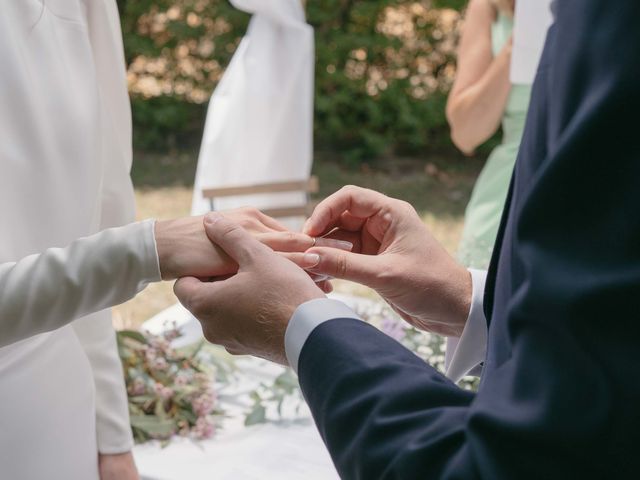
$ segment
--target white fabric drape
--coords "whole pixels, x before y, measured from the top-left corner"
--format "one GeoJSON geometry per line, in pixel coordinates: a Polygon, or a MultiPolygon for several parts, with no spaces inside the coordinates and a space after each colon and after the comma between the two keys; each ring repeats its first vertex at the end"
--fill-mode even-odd
{"type": "MultiPolygon", "coordinates": [[[[200,214],[210,210],[210,203],[202,198],[201,192],[204,187],[222,187],[282,181],[307,179],[310,174],[312,159],[313,88],[314,48],[313,30],[305,21],[303,8],[299,0],[232,0],[232,4],[239,9],[253,14],[248,30],[210,101],[196,177],[192,213],[200,214]]],[[[268,194],[216,200],[215,210],[251,205],[261,208],[299,203],[305,199],[296,194],[268,194]]]]}

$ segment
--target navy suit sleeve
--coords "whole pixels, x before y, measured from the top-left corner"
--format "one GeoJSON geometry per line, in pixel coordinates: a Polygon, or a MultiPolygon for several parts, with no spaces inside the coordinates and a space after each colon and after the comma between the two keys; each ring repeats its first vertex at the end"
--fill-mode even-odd
{"type": "Polygon", "coordinates": [[[535,126],[546,129],[545,157],[533,160],[526,187],[516,182],[514,196],[518,196],[510,247],[524,277],[501,307],[505,317],[498,319],[505,331],[502,360],[488,367],[477,395],[461,390],[390,339],[367,325],[346,319],[331,320],[313,331],[302,351],[299,366],[300,382],[320,431],[343,479],[459,479],[636,478],[640,469],[640,392],[638,370],[640,347],[640,39],[640,3],[636,0],[559,0],[554,41],[547,44],[546,59],[535,86],[532,108],[542,101],[546,119],[535,126]]]}
{"type": "MultiPolygon", "coordinates": [[[[322,324],[313,331],[302,350],[299,362],[300,383],[317,425],[341,477],[345,479],[414,478],[438,478],[448,464],[444,461],[462,454],[465,448],[465,419],[474,394],[459,388],[441,374],[427,366],[421,359],[394,340],[362,321],[351,319],[335,319],[322,324]]],[[[461,469],[474,468],[472,464],[466,464],[461,469]]]]}

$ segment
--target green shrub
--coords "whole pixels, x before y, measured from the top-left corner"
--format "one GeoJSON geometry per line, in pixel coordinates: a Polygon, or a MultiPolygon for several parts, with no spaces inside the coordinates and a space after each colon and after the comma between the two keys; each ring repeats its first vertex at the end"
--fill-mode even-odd
{"type": "Polygon", "coordinates": [[[135,148],[151,151],[163,151],[176,149],[185,145],[197,144],[200,140],[206,114],[206,105],[188,102],[178,96],[163,96],[148,98],[135,96],[131,99],[134,130],[133,141],[135,148]]]}
{"type": "MultiPolygon", "coordinates": [[[[451,147],[444,111],[445,102],[455,69],[453,56],[459,16],[462,0],[405,1],[400,0],[307,0],[307,19],[316,31],[315,119],[315,148],[332,151],[348,165],[394,155],[413,155],[451,147]]],[[[119,0],[134,115],[135,145],[141,148],[163,149],[199,142],[204,122],[205,104],[220,78],[246,28],[249,17],[222,0],[119,0]]]]}

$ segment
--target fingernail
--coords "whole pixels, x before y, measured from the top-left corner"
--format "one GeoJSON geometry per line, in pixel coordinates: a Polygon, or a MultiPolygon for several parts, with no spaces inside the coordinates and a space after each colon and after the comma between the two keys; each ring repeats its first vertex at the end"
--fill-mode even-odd
{"type": "Polygon", "coordinates": [[[223,218],[222,214],[221,214],[217,212],[210,212],[205,215],[204,219],[204,223],[206,224],[213,225],[223,218]]]}
{"type": "Polygon", "coordinates": [[[327,247],[334,248],[346,251],[350,251],[353,249],[353,245],[351,242],[340,240],[325,238],[317,238],[314,246],[323,247],[327,247]]]}
{"type": "Polygon", "coordinates": [[[306,268],[310,268],[314,267],[318,265],[320,261],[320,256],[317,254],[305,254],[303,257],[303,267],[306,268]]]}

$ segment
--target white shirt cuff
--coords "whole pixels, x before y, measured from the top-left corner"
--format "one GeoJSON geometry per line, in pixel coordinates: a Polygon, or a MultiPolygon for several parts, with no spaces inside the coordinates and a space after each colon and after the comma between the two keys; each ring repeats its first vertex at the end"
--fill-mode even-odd
{"type": "Polygon", "coordinates": [[[299,359],[302,349],[308,338],[316,327],[325,322],[333,319],[342,318],[349,318],[361,320],[359,316],[350,308],[345,304],[337,300],[325,298],[319,298],[304,303],[296,309],[291,318],[285,333],[285,350],[288,362],[295,372],[298,373],[298,365],[299,359]]]}
{"type": "Polygon", "coordinates": [[[484,294],[487,271],[469,269],[472,279],[472,300],[469,315],[462,334],[460,338],[451,337],[447,339],[445,363],[446,376],[456,383],[467,374],[478,375],[481,369],[481,364],[484,360],[486,354],[487,338],[487,325],[483,305],[484,294]]]}

